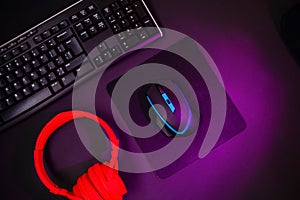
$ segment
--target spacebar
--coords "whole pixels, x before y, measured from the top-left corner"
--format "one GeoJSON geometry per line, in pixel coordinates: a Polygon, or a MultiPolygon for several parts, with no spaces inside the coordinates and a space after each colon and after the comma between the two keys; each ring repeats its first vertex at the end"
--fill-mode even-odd
{"type": "Polygon", "coordinates": [[[7,121],[15,117],[31,108],[35,106],[44,100],[52,95],[49,89],[48,88],[44,88],[44,89],[38,92],[24,100],[18,103],[6,110],[0,114],[3,120],[6,121],[7,121]]]}

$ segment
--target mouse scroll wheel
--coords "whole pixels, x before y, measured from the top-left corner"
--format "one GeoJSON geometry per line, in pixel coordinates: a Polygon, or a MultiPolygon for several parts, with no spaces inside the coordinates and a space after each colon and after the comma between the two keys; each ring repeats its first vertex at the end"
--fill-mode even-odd
{"type": "Polygon", "coordinates": [[[165,92],[164,94],[163,92],[162,96],[164,100],[173,114],[174,110],[175,112],[175,107],[165,92]]]}

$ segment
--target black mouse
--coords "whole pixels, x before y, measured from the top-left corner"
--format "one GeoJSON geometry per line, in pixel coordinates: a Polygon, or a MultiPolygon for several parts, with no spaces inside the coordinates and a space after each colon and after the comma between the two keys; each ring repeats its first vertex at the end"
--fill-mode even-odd
{"type": "MultiPolygon", "coordinates": [[[[171,81],[166,81],[163,86],[159,84],[151,84],[146,91],[145,95],[146,101],[149,107],[146,109],[153,109],[152,114],[154,113],[155,117],[155,122],[162,130],[167,137],[171,137],[189,135],[194,129],[194,118],[191,106],[184,94],[177,84],[171,81]]],[[[148,114],[148,118],[150,121],[149,112],[148,114]]]]}

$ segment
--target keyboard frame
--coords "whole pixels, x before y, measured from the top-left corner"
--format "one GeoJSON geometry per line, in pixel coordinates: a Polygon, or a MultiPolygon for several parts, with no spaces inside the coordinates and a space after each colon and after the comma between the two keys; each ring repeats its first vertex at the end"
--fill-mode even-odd
{"type": "MultiPolygon", "coordinates": [[[[21,43],[29,41],[30,45],[30,51],[33,47],[37,47],[39,45],[34,44],[33,39],[37,34],[37,33],[41,34],[45,29],[45,25],[49,28],[60,21],[67,19],[69,23],[68,28],[74,29],[72,24],[69,19],[71,15],[91,4],[96,4],[97,8],[99,12],[107,5],[116,1],[104,0],[80,0],[70,5],[53,15],[24,32],[15,37],[1,45],[0,49],[23,37],[23,36],[30,35],[21,43]]],[[[71,92],[74,85],[75,84],[71,84],[58,93],[53,95],[39,104],[37,106],[33,107],[12,119],[6,122],[0,117],[0,133],[15,125],[45,107],[49,104],[55,102],[60,98],[71,92]]],[[[96,46],[91,44],[94,43],[99,44],[99,41],[102,41],[114,34],[109,27],[105,32],[108,30],[110,31],[110,35],[101,35],[102,33],[87,41],[83,41],[79,40],[87,60],[90,59],[88,55],[96,46]]],[[[159,32],[157,35],[151,37],[147,40],[143,42],[143,46],[147,45],[147,42],[150,43],[164,36],[163,35],[162,31],[157,23],[144,0],[138,0],[142,3],[154,24],[159,32]]],[[[102,67],[96,68],[94,62],[90,60],[96,70],[84,76],[80,82],[84,82],[90,77],[94,76],[99,70],[100,72],[102,67]]],[[[75,35],[78,40],[79,37],[74,30],[75,35]]],[[[128,56],[125,52],[126,55],[121,55],[122,58],[128,56]]],[[[6,51],[0,53],[2,56],[6,51]]],[[[128,53],[131,54],[132,50],[128,53]]],[[[78,83],[76,80],[76,86],[78,83]]]]}

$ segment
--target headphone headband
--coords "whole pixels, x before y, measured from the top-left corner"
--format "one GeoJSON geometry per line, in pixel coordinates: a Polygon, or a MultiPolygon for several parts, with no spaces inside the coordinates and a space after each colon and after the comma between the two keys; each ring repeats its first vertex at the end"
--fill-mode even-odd
{"type": "Polygon", "coordinates": [[[78,200],[82,199],[76,196],[71,192],[56,185],[49,177],[45,169],[43,156],[44,152],[44,148],[49,137],[59,128],[63,125],[72,120],[80,118],[87,118],[95,121],[100,124],[100,125],[105,131],[109,138],[111,142],[112,148],[111,155],[112,153],[111,159],[107,165],[112,168],[118,170],[118,159],[117,161],[118,154],[119,142],[110,126],[101,118],[93,114],[87,112],[81,111],[66,111],[68,112],[63,112],[57,115],[49,121],[46,125],[42,130],[37,140],[36,145],[34,152],[34,163],[36,171],[38,176],[42,182],[50,191],[52,193],[64,196],[70,199],[78,200]]]}

